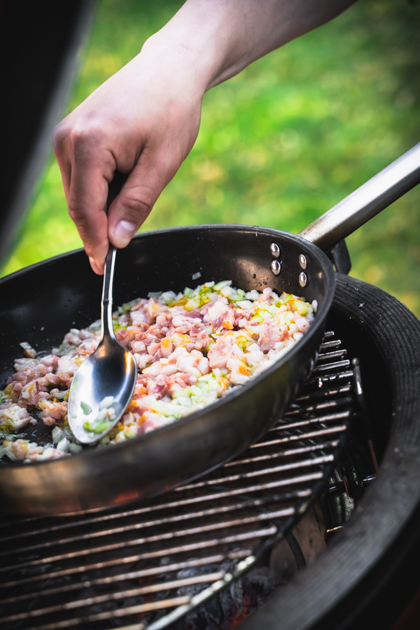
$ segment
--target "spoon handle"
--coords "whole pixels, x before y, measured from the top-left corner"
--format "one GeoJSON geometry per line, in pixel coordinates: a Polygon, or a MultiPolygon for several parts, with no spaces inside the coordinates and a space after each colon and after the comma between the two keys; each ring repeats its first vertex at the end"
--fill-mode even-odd
{"type": "Polygon", "coordinates": [[[112,245],[110,245],[106,258],[103,282],[103,288],[101,304],[102,341],[106,338],[115,338],[113,327],[112,313],[113,299],[113,279],[115,266],[116,248],[112,245]]]}
{"type": "MultiPolygon", "coordinates": [[[[115,339],[112,316],[113,294],[113,281],[115,265],[116,249],[111,243],[106,257],[103,284],[103,288],[101,306],[102,340],[106,338],[111,338],[115,339]]],[[[106,207],[107,214],[111,204],[120,192],[128,176],[116,170],[113,179],[110,183],[106,207]]]]}

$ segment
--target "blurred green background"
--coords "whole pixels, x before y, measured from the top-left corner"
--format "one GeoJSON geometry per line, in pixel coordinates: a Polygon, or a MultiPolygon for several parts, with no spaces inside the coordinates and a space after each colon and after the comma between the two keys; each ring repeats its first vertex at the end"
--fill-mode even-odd
{"type": "MultiPolygon", "coordinates": [[[[274,227],[296,233],[420,140],[420,63],[419,46],[420,4],[403,0],[362,0],[333,21],[259,60],[235,78],[209,92],[204,100],[201,130],[195,146],[173,181],[167,186],[142,230],[201,223],[242,223],[274,227]]],[[[379,286],[397,297],[420,317],[420,187],[417,187],[347,239],[353,264],[352,275],[379,286]]],[[[105,80],[138,53],[144,41],[172,17],[181,3],[168,0],[104,0],[98,3],[93,28],[67,109],[71,110],[105,80]]],[[[68,215],[58,167],[51,155],[23,224],[12,256],[1,272],[5,275],[40,260],[81,246],[81,241],[68,215]]]]}

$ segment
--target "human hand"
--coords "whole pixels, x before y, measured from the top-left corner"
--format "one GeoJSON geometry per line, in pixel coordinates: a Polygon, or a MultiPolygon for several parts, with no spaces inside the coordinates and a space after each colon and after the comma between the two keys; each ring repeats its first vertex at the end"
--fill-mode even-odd
{"type": "Polygon", "coordinates": [[[157,49],[152,41],[139,55],[106,82],[59,124],[54,133],[53,146],[61,171],[70,215],[78,229],[93,269],[97,273],[103,273],[104,261],[110,242],[117,247],[125,247],[147,217],[160,193],[172,178],[193,146],[199,129],[202,97],[205,89],[191,68],[187,70],[183,50],[166,56],[164,45],[157,49]],[[105,210],[109,184],[116,169],[129,176],[120,193],[111,206],[107,218],[105,210]]]}

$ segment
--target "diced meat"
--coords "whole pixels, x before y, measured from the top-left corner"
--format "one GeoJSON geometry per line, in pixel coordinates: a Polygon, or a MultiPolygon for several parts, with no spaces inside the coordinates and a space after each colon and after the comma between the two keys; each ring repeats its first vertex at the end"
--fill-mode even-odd
{"type": "Polygon", "coordinates": [[[268,301],[269,303],[273,301],[272,298],[272,289],[270,288],[265,288],[257,300],[257,303],[262,303],[268,301]]]}
{"type": "Polygon", "coordinates": [[[76,353],[75,356],[78,357],[86,357],[93,353],[96,349],[98,345],[98,341],[94,339],[89,339],[87,340],[82,342],[78,348],[76,353]]]}
{"type": "Polygon", "coordinates": [[[40,377],[44,376],[48,373],[48,368],[44,365],[40,363],[36,363],[26,367],[23,371],[19,371],[13,376],[13,380],[20,382],[24,385],[40,377]]]}
{"type": "Polygon", "coordinates": [[[234,334],[228,334],[218,338],[215,344],[208,353],[208,357],[210,368],[223,368],[227,366],[227,362],[229,358],[243,354],[236,344],[234,334]]]}
{"type": "Polygon", "coordinates": [[[37,381],[32,381],[23,387],[20,393],[20,400],[26,405],[32,405],[32,406],[37,404],[39,399],[38,394],[37,381]]]}
{"type": "Polygon", "coordinates": [[[27,342],[23,342],[19,345],[23,348],[25,357],[30,358],[35,358],[37,354],[37,351],[27,342]]]}
{"type": "Polygon", "coordinates": [[[14,403],[17,403],[20,397],[20,393],[23,387],[22,383],[18,382],[13,382],[10,392],[11,401],[14,403]]]}
{"type": "Polygon", "coordinates": [[[17,373],[24,370],[29,367],[35,366],[39,363],[37,359],[29,358],[19,358],[14,361],[14,367],[17,373]]]}
{"type": "Polygon", "coordinates": [[[299,332],[303,333],[308,329],[310,325],[309,321],[306,318],[302,317],[298,317],[300,318],[296,318],[295,323],[299,331],[299,332]]]}
{"type": "Polygon", "coordinates": [[[264,353],[260,350],[255,350],[257,351],[252,351],[245,354],[245,358],[249,366],[255,366],[259,364],[264,358],[264,353]]]}
{"type": "Polygon", "coordinates": [[[157,342],[152,342],[148,347],[148,352],[150,356],[154,356],[155,353],[160,349],[161,345],[161,344],[157,342]]]}
{"type": "Polygon", "coordinates": [[[199,362],[198,358],[190,354],[189,356],[180,356],[177,361],[177,367],[180,372],[185,372],[191,374],[197,378],[202,375],[200,371],[197,368],[199,362]]]}
{"type": "Polygon", "coordinates": [[[210,370],[209,362],[208,358],[204,358],[199,360],[197,367],[198,371],[203,375],[208,374],[210,370]]]}
{"type": "Polygon", "coordinates": [[[146,347],[143,341],[131,341],[129,344],[129,348],[132,353],[142,353],[146,351],[146,347]]]}
{"type": "Polygon", "coordinates": [[[144,311],[146,315],[148,324],[154,322],[159,314],[168,308],[163,305],[155,298],[150,298],[146,303],[144,307],[144,311]]]}
{"type": "Polygon", "coordinates": [[[234,327],[235,319],[235,313],[232,307],[218,300],[208,311],[206,316],[206,320],[211,324],[216,331],[224,328],[231,331],[234,327]]]}
{"type": "Polygon", "coordinates": [[[67,402],[55,402],[46,400],[42,400],[39,405],[40,409],[42,409],[43,421],[45,425],[52,426],[56,424],[61,424],[64,420],[67,413],[67,402]]]}
{"type": "Polygon", "coordinates": [[[20,429],[25,426],[29,423],[35,424],[36,422],[29,414],[26,408],[15,404],[10,404],[7,406],[2,406],[0,410],[0,427],[4,427],[8,428],[12,430],[16,430],[20,429]]]}
{"type": "Polygon", "coordinates": [[[146,433],[160,427],[165,425],[167,421],[165,417],[161,415],[151,411],[147,411],[143,414],[144,416],[144,421],[141,427],[141,432],[146,433]]]}
{"type": "Polygon", "coordinates": [[[174,346],[173,342],[170,338],[166,338],[161,341],[160,345],[160,349],[162,358],[168,358],[171,354],[173,352],[174,346]]]}
{"type": "Polygon", "coordinates": [[[62,372],[46,374],[44,378],[47,383],[54,386],[61,387],[65,389],[69,389],[71,382],[70,376],[62,372]]]}
{"type": "Polygon", "coordinates": [[[130,314],[132,324],[136,326],[139,326],[143,324],[147,324],[148,320],[147,316],[144,310],[144,308],[140,309],[142,310],[133,311],[133,309],[130,314]]]}
{"type": "Polygon", "coordinates": [[[172,315],[169,313],[160,313],[156,318],[156,325],[160,327],[167,327],[170,323],[172,319],[172,315]]]}
{"type": "Polygon", "coordinates": [[[170,384],[167,377],[161,373],[154,379],[149,379],[147,387],[148,391],[148,394],[153,395],[158,399],[160,399],[167,394],[170,384]]]}
{"type": "MultiPolygon", "coordinates": [[[[26,441],[25,440],[17,439],[11,446],[11,450],[12,452],[18,460],[24,460],[27,458],[28,450],[28,446],[26,441]]],[[[42,448],[39,448],[39,451],[42,452],[42,448]]]]}
{"type": "Polygon", "coordinates": [[[133,356],[139,369],[144,369],[147,365],[150,362],[151,358],[148,354],[139,354],[135,353],[133,356]]]}
{"type": "Polygon", "coordinates": [[[83,340],[90,339],[92,339],[94,335],[93,334],[91,331],[84,329],[82,329],[79,333],[79,338],[83,340]]]}
{"type": "Polygon", "coordinates": [[[57,371],[61,372],[69,376],[73,376],[77,370],[79,366],[76,362],[72,356],[65,355],[58,358],[58,364],[57,371]]]}
{"type": "Polygon", "coordinates": [[[172,376],[172,375],[177,373],[178,369],[177,365],[175,364],[170,364],[169,362],[165,364],[161,363],[161,373],[165,375],[166,376],[172,376]]]}
{"type": "Polygon", "coordinates": [[[188,356],[188,352],[185,347],[184,347],[180,345],[172,352],[168,359],[169,363],[175,363],[177,362],[179,357],[182,356],[188,356]]]}
{"type": "Polygon", "coordinates": [[[161,373],[161,367],[162,367],[159,361],[153,362],[150,366],[143,369],[143,374],[148,376],[149,377],[154,377],[161,373]]]}
{"type": "Polygon", "coordinates": [[[55,355],[50,354],[45,356],[40,359],[40,363],[42,364],[51,372],[57,369],[58,367],[58,357],[55,355]]]}
{"type": "Polygon", "coordinates": [[[128,345],[132,338],[126,329],[122,329],[115,332],[115,336],[118,342],[125,347],[128,346],[128,345]]]}
{"type": "Polygon", "coordinates": [[[74,332],[70,332],[66,334],[64,338],[64,342],[67,344],[73,345],[77,347],[78,346],[82,343],[82,341],[77,333],[75,334],[74,332]]]}
{"type": "Polygon", "coordinates": [[[258,343],[260,347],[261,351],[265,353],[274,348],[275,344],[278,342],[288,338],[289,334],[287,327],[285,325],[281,326],[275,325],[271,319],[264,321],[261,327],[258,343]]]}
{"type": "Polygon", "coordinates": [[[230,358],[227,362],[227,367],[231,372],[230,376],[230,380],[233,384],[240,385],[246,383],[249,379],[251,373],[249,369],[244,362],[239,359],[235,358],[230,358]]]}

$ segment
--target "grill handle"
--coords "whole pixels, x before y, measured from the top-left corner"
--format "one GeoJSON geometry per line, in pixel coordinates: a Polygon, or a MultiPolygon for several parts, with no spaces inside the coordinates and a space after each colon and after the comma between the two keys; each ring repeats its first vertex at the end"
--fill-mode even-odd
{"type": "Polygon", "coordinates": [[[415,186],[420,183],[420,142],[372,178],[328,211],[299,233],[304,238],[326,251],[330,249],[415,186]]]}

